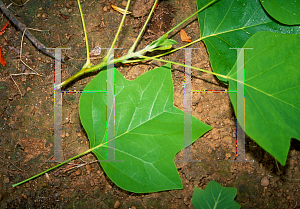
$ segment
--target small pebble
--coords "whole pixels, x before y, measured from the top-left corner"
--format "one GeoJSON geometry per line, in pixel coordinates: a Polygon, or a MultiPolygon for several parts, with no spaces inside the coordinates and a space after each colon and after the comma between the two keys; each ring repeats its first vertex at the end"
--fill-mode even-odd
{"type": "Polygon", "coordinates": [[[103,9],[104,12],[107,12],[108,10],[106,6],[104,6],[103,9]]]}
{"type": "Polygon", "coordinates": [[[136,209],[136,207],[134,206],[132,206],[131,209],[136,209]]]}
{"type": "Polygon", "coordinates": [[[66,133],[66,137],[69,137],[69,133],[66,133]]]}
{"type": "Polygon", "coordinates": [[[42,10],[44,8],[40,7],[39,10],[42,10]]]}
{"type": "Polygon", "coordinates": [[[29,87],[27,87],[27,92],[31,91],[32,89],[29,87]]]}
{"type": "Polygon", "coordinates": [[[67,2],[65,6],[68,8],[70,7],[70,4],[68,3],[67,2]]]}
{"type": "Polygon", "coordinates": [[[91,172],[91,167],[88,163],[85,167],[86,167],[87,172],[91,172]]]}
{"type": "Polygon", "coordinates": [[[126,1],[122,1],[122,6],[125,7],[127,6],[127,2],[126,1]]]}
{"type": "Polygon", "coordinates": [[[38,60],[41,61],[41,57],[38,57],[38,60]]]}
{"type": "Polygon", "coordinates": [[[71,13],[72,13],[72,9],[68,9],[68,12],[71,13]]]}
{"type": "Polygon", "coordinates": [[[63,138],[66,136],[64,133],[60,136],[63,138]]]}
{"type": "Polygon", "coordinates": [[[71,7],[73,5],[73,1],[70,1],[68,2],[71,7]]]}
{"type": "Polygon", "coordinates": [[[81,172],[78,168],[78,171],[77,169],[75,173],[77,176],[81,174],[81,172]]]}
{"type": "Polygon", "coordinates": [[[22,193],[22,197],[25,199],[27,199],[27,195],[23,194],[22,193]]]}
{"type": "Polygon", "coordinates": [[[83,135],[81,133],[77,133],[78,137],[81,137],[83,135]]]}
{"type": "Polygon", "coordinates": [[[43,13],[42,18],[46,18],[46,14],[44,14],[43,13]]]}
{"type": "Polygon", "coordinates": [[[119,208],[120,204],[119,200],[118,202],[117,200],[114,205],[114,208],[119,208]]]}
{"type": "Polygon", "coordinates": [[[269,179],[266,177],[265,177],[261,180],[261,184],[263,187],[267,187],[269,184],[269,179]]]}
{"type": "Polygon", "coordinates": [[[8,184],[9,182],[9,178],[8,177],[4,177],[4,183],[8,184]]]}
{"type": "Polygon", "coordinates": [[[231,153],[227,153],[225,154],[226,158],[230,158],[231,157],[231,153]]]}
{"type": "Polygon", "coordinates": [[[287,196],[288,201],[291,197],[289,196],[287,196]]]}

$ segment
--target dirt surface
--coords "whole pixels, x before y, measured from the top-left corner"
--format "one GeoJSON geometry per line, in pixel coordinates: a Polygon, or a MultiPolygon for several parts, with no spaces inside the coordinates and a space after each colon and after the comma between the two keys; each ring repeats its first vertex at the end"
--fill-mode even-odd
{"type": "MultiPolygon", "coordinates": [[[[53,159],[54,119],[53,105],[54,101],[53,83],[54,79],[54,61],[35,49],[25,37],[22,50],[22,59],[32,70],[20,62],[20,50],[22,34],[11,24],[0,38],[1,48],[8,65],[0,67],[0,167],[0,208],[181,208],[193,208],[191,202],[194,186],[204,189],[212,179],[224,186],[236,187],[238,191],[236,201],[244,208],[300,208],[299,185],[297,180],[290,179],[300,179],[299,166],[299,142],[293,139],[286,166],[277,168],[275,160],[250,139],[246,138],[246,157],[255,162],[228,162],[235,158],[236,122],[228,94],[204,93],[193,94],[193,115],[214,128],[207,133],[193,144],[193,159],[199,162],[185,164],[175,163],[185,188],[148,194],[137,194],[125,191],[119,188],[106,176],[96,158],[93,154],[89,154],[49,173],[13,189],[12,185],[56,165],[45,161],[53,159]],[[28,74],[36,72],[42,76],[28,74]],[[27,73],[26,75],[9,75],[27,73]]],[[[59,0],[30,0],[22,7],[13,5],[9,8],[27,27],[37,29],[42,31],[30,31],[48,48],[56,47],[71,48],[68,50],[62,50],[67,59],[62,65],[63,80],[78,72],[85,62],[85,43],[77,1],[59,0]]],[[[125,8],[123,1],[85,0],[82,4],[91,49],[98,45],[103,48],[109,48],[123,15],[111,9],[110,4],[125,8]]],[[[63,155],[65,160],[89,148],[89,141],[79,119],[78,106],[80,94],[63,94],[63,155]]],[[[196,11],[196,1],[188,1],[170,0],[159,3],[154,16],[138,48],[142,48],[150,42],[191,14],[196,11]]],[[[133,43],[145,19],[144,15],[135,17],[128,15],[116,46],[123,49],[116,52],[123,56],[133,43]]],[[[212,75],[193,71],[193,90],[222,90],[227,88],[212,75]]],[[[184,111],[184,68],[172,65],[172,70],[174,85],[174,105],[184,111]]],[[[155,61],[136,65],[119,65],[118,69],[126,78],[131,80],[163,63],[155,61]]],[[[193,66],[211,70],[207,52],[203,42],[191,46],[194,47],[192,60],[193,66]]],[[[197,20],[193,19],[182,27],[193,41],[199,37],[199,29],[197,20]]],[[[95,75],[89,75],[68,86],[66,90],[83,90],[85,86],[95,75]]],[[[184,63],[184,51],[181,50],[165,58],[174,61],[184,63]]],[[[178,28],[170,37],[179,43],[176,47],[184,45],[181,41],[178,28]]],[[[0,25],[4,25],[8,20],[3,15],[0,19],[0,25]]],[[[179,152],[175,159],[181,159],[184,152],[179,152]]],[[[94,64],[100,63],[99,59],[93,59],[94,64]]],[[[7,6],[11,1],[5,0],[7,6]]],[[[136,5],[129,8],[140,8],[136,5]]],[[[138,1],[132,1],[133,6],[138,1]]]]}

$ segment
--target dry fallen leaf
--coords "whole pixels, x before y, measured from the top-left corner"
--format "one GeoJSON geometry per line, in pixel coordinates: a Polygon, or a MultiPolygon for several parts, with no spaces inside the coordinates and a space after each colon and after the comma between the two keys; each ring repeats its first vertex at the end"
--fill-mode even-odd
{"type": "Polygon", "coordinates": [[[6,64],[6,59],[5,61],[3,54],[2,53],[1,46],[0,49],[0,62],[4,67],[6,64]]]}
{"type": "MultiPolygon", "coordinates": [[[[119,7],[115,6],[111,4],[111,7],[115,10],[121,13],[122,14],[126,13],[125,12],[125,10],[119,7]]],[[[127,11],[126,14],[130,14],[132,12],[127,11]]]]}
{"type": "Polygon", "coordinates": [[[186,33],[184,30],[185,29],[181,29],[180,31],[180,35],[182,42],[191,42],[190,38],[186,33]]]}

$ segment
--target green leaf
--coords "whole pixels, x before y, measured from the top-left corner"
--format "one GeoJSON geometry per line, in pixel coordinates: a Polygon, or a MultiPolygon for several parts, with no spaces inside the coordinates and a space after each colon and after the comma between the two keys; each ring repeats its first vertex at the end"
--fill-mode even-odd
{"type": "MultiPolygon", "coordinates": [[[[244,86],[245,102],[245,132],[264,149],[277,159],[283,165],[285,165],[290,145],[290,140],[292,137],[300,140],[300,65],[299,61],[300,49],[300,35],[295,35],[281,34],[269,32],[260,32],[251,37],[243,48],[254,48],[245,50],[245,82],[244,86]]],[[[237,66],[235,65],[227,77],[234,80],[229,80],[229,90],[236,90],[237,82],[235,81],[237,77],[237,66]]],[[[230,98],[236,114],[236,103],[237,97],[235,93],[230,93],[230,98]]],[[[240,122],[239,116],[237,117],[240,122]]]]}
{"type": "Polygon", "coordinates": [[[174,40],[170,39],[166,39],[164,42],[157,46],[161,46],[162,47],[152,49],[147,51],[149,51],[149,52],[157,50],[166,50],[172,48],[173,43],[174,44],[179,44],[174,40]]]}
{"type": "Polygon", "coordinates": [[[291,0],[260,0],[264,8],[268,13],[270,15],[275,19],[283,24],[292,25],[300,24],[300,3],[299,1],[291,0]]]}
{"type": "MultiPolygon", "coordinates": [[[[260,31],[267,31],[288,34],[299,34],[300,30],[299,26],[286,26],[273,21],[267,14],[262,7],[259,0],[221,0],[198,14],[198,20],[200,25],[201,37],[203,38],[209,54],[209,58],[214,72],[224,75],[226,75],[230,72],[236,61],[236,50],[229,48],[241,48],[251,36],[260,31]]],[[[197,0],[197,5],[199,9],[211,0],[197,0]]],[[[225,78],[217,77],[224,82],[228,82],[225,78]]]]}
{"type": "Polygon", "coordinates": [[[171,39],[167,39],[161,44],[157,46],[162,46],[171,45],[178,44],[175,40],[171,39]]]}
{"type": "Polygon", "coordinates": [[[237,189],[236,188],[228,187],[223,187],[218,183],[212,180],[213,181],[209,182],[204,190],[200,189],[196,187],[194,189],[192,200],[193,207],[196,209],[209,209],[207,208],[214,209],[238,209],[241,207],[238,203],[234,201],[234,199],[237,193],[237,189]]]}
{"type": "MultiPolygon", "coordinates": [[[[133,192],[142,193],[182,188],[182,183],[176,168],[174,161],[175,154],[184,148],[184,112],[173,106],[173,86],[171,73],[169,63],[167,65],[151,70],[132,81],[126,80],[119,71],[115,70],[115,160],[121,160],[124,162],[101,162],[102,167],[111,180],[117,185],[123,189],[133,192]]],[[[80,118],[89,138],[91,148],[95,148],[93,151],[99,160],[105,160],[107,153],[106,130],[106,93],[86,93],[81,95],[79,106],[80,118]]],[[[85,90],[106,90],[106,83],[107,71],[103,70],[86,86],[85,90]]],[[[195,141],[206,132],[212,128],[193,117],[192,120],[192,141],[195,141]]]]}
{"type": "Polygon", "coordinates": [[[159,38],[151,43],[149,46],[155,46],[155,47],[160,45],[161,44],[168,38],[168,34],[165,34],[159,38]]]}

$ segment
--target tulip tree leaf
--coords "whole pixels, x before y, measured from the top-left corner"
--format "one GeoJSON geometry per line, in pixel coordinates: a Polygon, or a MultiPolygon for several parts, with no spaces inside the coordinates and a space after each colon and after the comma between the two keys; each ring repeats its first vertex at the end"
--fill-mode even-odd
{"type": "MultiPolygon", "coordinates": [[[[236,61],[236,50],[229,48],[241,48],[251,36],[260,31],[267,31],[288,34],[299,34],[300,30],[299,26],[288,26],[280,24],[271,19],[265,11],[258,0],[220,0],[202,12],[198,13],[198,18],[201,34],[208,51],[211,64],[214,71],[219,74],[226,75],[230,72],[236,61]]],[[[197,0],[197,4],[198,8],[201,8],[212,0],[197,0]]],[[[227,83],[228,81],[221,77],[217,77],[222,81],[227,83]]]]}
{"type": "Polygon", "coordinates": [[[268,13],[270,15],[275,19],[283,24],[292,25],[300,24],[300,3],[299,1],[291,0],[260,0],[264,8],[268,13]]]}
{"type": "Polygon", "coordinates": [[[237,189],[236,188],[228,187],[223,187],[218,183],[212,180],[213,181],[209,182],[204,190],[200,189],[196,187],[194,189],[192,200],[193,207],[196,209],[209,209],[207,208],[216,209],[238,209],[241,207],[238,203],[234,201],[234,197],[235,198],[237,193],[237,189]]]}
{"type": "MultiPolygon", "coordinates": [[[[132,192],[143,193],[182,188],[182,183],[176,168],[174,161],[175,154],[184,148],[184,112],[173,106],[173,88],[172,77],[169,64],[166,65],[149,71],[132,81],[126,80],[119,71],[115,70],[115,160],[122,160],[122,162],[100,162],[105,172],[112,181],[121,188],[132,192]]],[[[93,152],[99,160],[106,160],[107,150],[113,148],[107,147],[106,134],[106,93],[85,93],[81,95],[79,106],[80,118],[89,138],[91,148],[94,148],[93,152]]],[[[86,86],[85,90],[106,90],[106,84],[107,70],[103,70],[86,86]]],[[[192,141],[195,141],[212,128],[193,117],[192,120],[192,141]]]]}
{"type": "MultiPolygon", "coordinates": [[[[300,51],[300,35],[281,34],[269,32],[259,32],[250,38],[243,48],[254,48],[245,51],[245,79],[244,83],[245,107],[245,132],[264,149],[277,159],[283,165],[285,165],[290,145],[290,139],[293,138],[300,140],[300,67],[299,59],[300,51]]],[[[236,77],[237,79],[237,68],[236,64],[228,75],[229,81],[229,91],[236,90],[237,86],[236,77]]],[[[236,103],[237,97],[235,93],[230,93],[230,98],[236,114],[236,103]]],[[[237,115],[239,121],[239,116],[237,115]]]]}

